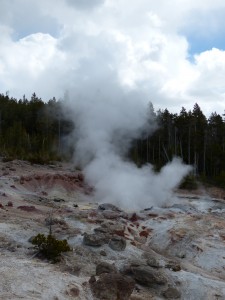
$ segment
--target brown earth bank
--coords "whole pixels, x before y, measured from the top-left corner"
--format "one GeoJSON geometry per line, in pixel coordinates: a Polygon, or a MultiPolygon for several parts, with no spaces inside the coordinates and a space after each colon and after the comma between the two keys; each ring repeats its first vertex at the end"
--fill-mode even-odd
{"type": "Polygon", "coordinates": [[[224,191],[217,188],[200,188],[192,193],[183,190],[175,191],[173,201],[163,207],[150,207],[140,211],[124,211],[110,203],[97,203],[92,200],[93,189],[85,181],[83,174],[72,165],[65,163],[43,166],[15,160],[11,162],[0,162],[0,293],[0,299],[103,299],[107,300],[146,299],[225,299],[225,212],[224,191]],[[39,233],[48,235],[50,229],[57,240],[67,240],[71,250],[63,253],[59,262],[53,263],[39,256],[31,241],[39,233]]]}

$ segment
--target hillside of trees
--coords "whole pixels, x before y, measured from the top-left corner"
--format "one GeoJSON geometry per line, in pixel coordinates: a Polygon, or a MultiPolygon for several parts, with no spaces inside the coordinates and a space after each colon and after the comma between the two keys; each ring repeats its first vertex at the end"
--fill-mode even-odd
{"type": "MultiPolygon", "coordinates": [[[[158,170],[175,156],[180,156],[185,163],[193,165],[193,176],[200,178],[206,182],[216,184],[223,187],[225,186],[225,124],[224,115],[213,112],[207,119],[198,104],[196,103],[191,111],[187,111],[183,106],[178,114],[171,113],[166,109],[155,112],[152,104],[150,102],[148,111],[149,117],[149,122],[156,121],[158,126],[154,133],[143,137],[134,141],[130,150],[129,157],[139,166],[149,162],[158,170]]],[[[0,155],[4,160],[17,159],[29,160],[34,163],[49,163],[50,161],[68,159],[72,156],[73,150],[71,148],[69,153],[64,151],[64,138],[71,133],[74,127],[73,123],[63,115],[60,102],[54,98],[45,102],[34,93],[29,100],[24,97],[18,100],[7,95],[0,94],[0,155]]]]}
{"type": "Polygon", "coordinates": [[[183,106],[179,114],[170,113],[167,109],[158,111],[156,114],[151,104],[149,108],[151,117],[155,118],[158,124],[158,128],[153,135],[137,140],[132,149],[131,156],[139,166],[147,162],[152,164],[158,170],[175,156],[180,156],[185,163],[193,166],[193,177],[197,177],[207,183],[215,184],[224,188],[225,186],[225,125],[224,114],[220,115],[215,112],[211,113],[208,120],[196,102],[192,110],[187,111],[183,106]]]}
{"type": "Polygon", "coordinates": [[[33,162],[42,163],[47,163],[52,160],[60,160],[64,158],[63,155],[64,151],[63,146],[63,138],[73,130],[73,123],[64,118],[61,109],[60,102],[53,98],[46,103],[34,93],[29,101],[24,95],[23,99],[19,99],[11,98],[7,95],[0,94],[0,155],[6,160],[14,159],[16,158],[33,162]]]}

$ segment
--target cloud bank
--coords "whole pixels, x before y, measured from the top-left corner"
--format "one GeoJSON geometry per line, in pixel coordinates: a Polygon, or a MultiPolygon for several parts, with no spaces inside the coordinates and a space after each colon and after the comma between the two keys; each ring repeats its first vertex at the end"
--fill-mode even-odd
{"type": "Polygon", "coordinates": [[[171,111],[178,113],[182,106],[191,109],[196,101],[207,115],[215,110],[219,113],[224,112],[224,99],[225,91],[223,80],[225,73],[225,51],[214,46],[202,52],[191,53],[192,34],[202,39],[210,40],[212,36],[223,37],[225,4],[223,0],[205,1],[203,6],[202,1],[182,1],[173,0],[169,2],[162,0],[158,1],[98,0],[60,0],[38,1],[30,0],[14,1],[0,0],[1,9],[0,16],[0,32],[1,36],[0,47],[0,91],[4,93],[8,90],[11,96],[22,97],[25,93],[28,97],[34,92],[46,100],[54,96],[58,98],[63,97],[64,93],[72,87],[81,70],[87,76],[91,67],[104,64],[113,70],[121,85],[146,93],[156,108],[167,108],[171,111]]]}

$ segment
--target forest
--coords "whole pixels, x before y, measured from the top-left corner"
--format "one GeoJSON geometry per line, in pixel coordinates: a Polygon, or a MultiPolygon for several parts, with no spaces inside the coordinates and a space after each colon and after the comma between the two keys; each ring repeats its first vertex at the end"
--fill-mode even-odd
{"type": "MultiPolygon", "coordinates": [[[[224,111],[221,115],[213,111],[207,119],[197,103],[194,105],[193,109],[188,111],[182,107],[179,113],[170,113],[168,109],[155,111],[153,105],[149,102],[149,122],[157,122],[157,128],[153,134],[146,134],[134,141],[127,156],[139,166],[148,163],[152,164],[157,171],[175,156],[181,157],[184,162],[193,166],[193,172],[192,177],[197,178],[203,182],[225,187],[225,128],[224,111]]],[[[47,102],[45,102],[34,93],[29,100],[25,97],[18,100],[9,96],[8,94],[0,94],[0,155],[5,161],[15,159],[27,160],[33,163],[45,164],[57,160],[69,160],[73,154],[73,149],[65,147],[65,137],[69,135],[73,130],[76,123],[66,118],[61,109],[61,100],[56,100],[54,97],[47,102]]]]}
{"type": "Polygon", "coordinates": [[[46,103],[34,93],[33,93],[30,100],[26,99],[25,95],[22,99],[11,98],[7,95],[0,94],[0,154],[4,160],[20,159],[29,161],[33,163],[41,163],[39,164],[49,163],[50,161],[66,159],[64,156],[63,145],[63,138],[69,134],[73,129],[73,123],[63,117],[60,101],[57,101],[54,97],[46,103]]]}

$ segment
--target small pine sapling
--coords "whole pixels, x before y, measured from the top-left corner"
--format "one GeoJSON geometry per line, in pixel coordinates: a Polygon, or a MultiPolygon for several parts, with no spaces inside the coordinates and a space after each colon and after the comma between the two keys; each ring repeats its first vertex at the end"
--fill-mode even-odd
{"type": "Polygon", "coordinates": [[[32,239],[32,244],[37,248],[38,252],[38,254],[54,262],[60,261],[59,260],[62,252],[66,252],[71,251],[71,249],[66,239],[62,240],[57,240],[54,236],[50,234],[47,237],[43,234],[39,234],[32,239]]]}
{"type": "Polygon", "coordinates": [[[53,216],[53,211],[49,213],[49,233],[46,237],[44,234],[39,234],[32,239],[32,244],[35,245],[35,246],[38,251],[38,255],[39,255],[52,261],[55,262],[59,261],[62,252],[67,252],[72,250],[69,245],[66,239],[62,240],[57,240],[52,234],[52,227],[53,221],[52,214],[53,216]]]}

